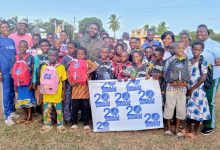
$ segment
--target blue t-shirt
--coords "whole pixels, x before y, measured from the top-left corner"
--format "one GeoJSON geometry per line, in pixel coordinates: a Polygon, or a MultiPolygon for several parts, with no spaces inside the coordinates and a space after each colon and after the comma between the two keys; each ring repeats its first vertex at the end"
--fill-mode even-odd
{"type": "Polygon", "coordinates": [[[151,44],[150,44],[147,42],[144,43],[141,47],[144,49],[149,46],[157,46],[162,47],[162,45],[160,41],[153,40],[151,44]]]}
{"type": "Polygon", "coordinates": [[[10,73],[11,71],[12,66],[14,61],[15,61],[16,50],[15,49],[15,44],[13,40],[12,39],[3,37],[0,34],[0,71],[4,74],[10,73]]]}

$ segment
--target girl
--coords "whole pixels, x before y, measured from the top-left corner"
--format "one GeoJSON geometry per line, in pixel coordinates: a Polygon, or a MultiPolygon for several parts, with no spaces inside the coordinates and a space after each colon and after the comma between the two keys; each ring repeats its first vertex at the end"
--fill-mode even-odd
{"type": "MultiPolygon", "coordinates": [[[[64,119],[67,124],[71,121],[71,98],[72,88],[69,82],[67,80],[65,86],[66,86],[65,97],[63,104],[64,119]]],[[[73,41],[69,41],[67,44],[68,54],[62,58],[61,64],[63,64],[66,70],[67,71],[71,62],[76,58],[75,51],[77,46],[75,42],[73,41]]]]}
{"type": "Polygon", "coordinates": [[[136,50],[135,49],[132,53],[132,66],[127,67],[126,70],[125,70],[123,75],[125,76],[125,80],[128,80],[128,78],[132,78],[130,79],[134,80],[138,77],[146,77],[147,65],[146,63],[142,63],[143,58],[142,51],[136,50]]]}
{"type": "Polygon", "coordinates": [[[58,61],[58,52],[51,49],[48,53],[49,65],[45,64],[42,66],[41,73],[41,78],[40,82],[41,86],[41,92],[43,95],[43,119],[44,125],[41,129],[41,133],[46,133],[52,130],[51,116],[50,114],[53,106],[55,108],[57,115],[57,130],[59,133],[63,133],[67,132],[63,125],[62,101],[64,99],[65,95],[65,80],[67,79],[65,67],[61,64],[57,63],[58,61]],[[51,92],[47,92],[51,89],[56,89],[58,90],[51,92]],[[43,85],[47,83],[52,83],[48,85],[46,86],[43,85]],[[56,70],[54,71],[49,71],[51,70],[56,70]]]}
{"type": "MultiPolygon", "coordinates": [[[[80,110],[80,106],[81,106],[84,129],[86,131],[90,131],[89,120],[89,113],[90,109],[89,98],[89,91],[88,84],[83,85],[81,84],[74,84],[72,87],[72,124],[71,129],[74,130],[78,128],[77,122],[78,120],[78,111],[80,110]]],[[[88,79],[92,79],[91,78],[90,74],[96,70],[97,69],[97,65],[93,62],[91,60],[87,60],[87,50],[84,48],[82,47],[77,49],[76,54],[78,60],[86,60],[86,61],[88,68],[87,72],[88,76],[88,79]]]]}
{"type": "Polygon", "coordinates": [[[190,80],[187,93],[190,97],[188,101],[187,110],[187,119],[188,117],[187,127],[189,134],[190,137],[193,137],[193,135],[197,135],[200,123],[201,122],[205,120],[209,120],[211,118],[209,110],[209,107],[207,99],[205,90],[204,89],[204,82],[206,79],[207,74],[208,62],[205,60],[202,61],[201,68],[199,66],[199,62],[202,56],[201,53],[202,53],[204,48],[204,44],[201,42],[197,42],[193,43],[192,48],[193,57],[189,62],[189,68],[190,80]],[[192,130],[192,125],[193,121],[195,124],[193,132],[192,130]]]}
{"type": "Polygon", "coordinates": [[[18,56],[16,56],[16,60],[22,60],[26,62],[27,66],[31,76],[30,80],[30,84],[29,85],[19,86],[15,86],[15,91],[19,92],[18,93],[17,101],[16,104],[16,108],[23,108],[23,109],[25,113],[25,117],[19,121],[17,122],[19,123],[24,122],[27,124],[31,123],[32,121],[32,113],[31,108],[36,106],[36,101],[34,96],[34,92],[32,88],[32,84],[31,80],[32,76],[34,63],[34,59],[33,56],[30,55],[26,53],[26,52],[28,48],[28,44],[26,41],[22,40],[19,43],[18,47],[20,52],[18,56]]]}

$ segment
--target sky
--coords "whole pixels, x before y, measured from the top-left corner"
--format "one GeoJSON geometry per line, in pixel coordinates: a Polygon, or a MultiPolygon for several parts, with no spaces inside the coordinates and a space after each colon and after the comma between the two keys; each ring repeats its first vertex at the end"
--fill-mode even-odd
{"type": "Polygon", "coordinates": [[[13,1],[1,0],[0,16],[7,19],[15,15],[20,18],[29,17],[29,22],[33,22],[34,19],[39,19],[46,20],[50,18],[55,17],[66,21],[73,24],[73,18],[76,17],[76,24],[80,20],[86,17],[96,17],[101,19],[105,28],[112,37],[114,32],[108,29],[109,25],[108,23],[109,19],[108,19],[111,14],[116,14],[116,16],[120,17],[120,30],[116,32],[116,36],[120,37],[123,32],[127,32],[131,33],[131,30],[141,28],[146,24],[152,25],[156,25],[161,22],[165,21],[170,30],[177,34],[183,29],[196,30],[196,27],[200,24],[206,24],[210,28],[214,29],[215,32],[220,32],[220,0],[107,0],[78,0],[80,1],[72,0],[15,0],[13,1]]]}

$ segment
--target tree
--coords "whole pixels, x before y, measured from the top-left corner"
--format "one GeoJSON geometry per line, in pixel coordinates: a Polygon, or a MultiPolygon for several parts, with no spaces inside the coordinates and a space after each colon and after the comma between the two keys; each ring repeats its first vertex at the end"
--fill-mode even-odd
{"type": "Polygon", "coordinates": [[[145,25],[144,25],[143,29],[144,29],[148,30],[150,26],[147,24],[145,25]]]}
{"type": "Polygon", "coordinates": [[[107,23],[110,24],[109,29],[111,29],[114,33],[114,39],[115,37],[115,32],[119,30],[120,29],[120,25],[119,18],[121,17],[116,17],[115,13],[114,15],[113,13],[109,18],[110,21],[107,23]]]}
{"type": "Polygon", "coordinates": [[[101,29],[103,29],[103,24],[101,20],[101,19],[94,17],[88,17],[86,18],[85,18],[79,21],[78,25],[79,33],[81,33],[85,34],[89,25],[92,23],[95,23],[99,24],[101,29]]]}
{"type": "Polygon", "coordinates": [[[14,32],[16,31],[16,26],[18,22],[18,16],[13,16],[15,17],[12,17],[6,21],[10,24],[11,31],[14,32]]]}
{"type": "Polygon", "coordinates": [[[158,24],[156,32],[158,35],[161,35],[168,30],[168,26],[167,28],[166,23],[167,22],[163,21],[162,22],[158,24]]]}

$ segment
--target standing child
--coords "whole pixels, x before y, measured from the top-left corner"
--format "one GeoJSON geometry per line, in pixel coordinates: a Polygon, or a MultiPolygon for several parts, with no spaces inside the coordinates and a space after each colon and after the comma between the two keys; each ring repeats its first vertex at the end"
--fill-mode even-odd
{"type": "Polygon", "coordinates": [[[42,54],[40,55],[35,56],[34,59],[35,59],[34,68],[33,81],[35,89],[35,97],[37,101],[37,103],[40,107],[42,103],[40,95],[40,71],[42,67],[44,64],[48,64],[49,63],[48,56],[48,52],[50,48],[49,43],[49,41],[45,39],[41,39],[39,44],[40,46],[40,48],[42,52],[42,54]]]}
{"type": "Polygon", "coordinates": [[[89,90],[87,80],[91,79],[90,74],[96,70],[97,69],[97,65],[93,62],[91,60],[87,60],[87,51],[85,48],[81,47],[82,48],[78,48],[76,53],[78,61],[72,63],[69,68],[68,71],[68,79],[69,81],[72,85],[72,124],[71,129],[74,130],[78,128],[77,122],[78,120],[78,111],[80,110],[80,106],[81,106],[82,114],[84,129],[86,131],[90,131],[89,120],[90,103],[89,100],[89,90]],[[72,80],[74,79],[74,76],[76,76],[80,78],[75,78],[77,80],[72,80]]]}
{"type": "MultiPolygon", "coordinates": [[[[71,85],[67,79],[65,86],[66,86],[65,89],[66,89],[65,94],[65,98],[63,102],[63,109],[64,115],[64,119],[67,124],[71,121],[71,97],[72,89],[71,85]]],[[[69,67],[70,63],[74,61],[76,57],[75,52],[77,46],[74,41],[69,41],[67,44],[68,54],[65,56],[63,58],[61,62],[64,66],[66,70],[67,71],[69,67]]]]}
{"type": "Polygon", "coordinates": [[[32,86],[32,76],[34,63],[34,59],[33,56],[30,55],[26,53],[26,52],[28,48],[28,44],[26,41],[22,40],[21,40],[18,45],[19,51],[20,51],[19,55],[16,55],[16,61],[13,67],[12,68],[12,76],[14,80],[15,86],[15,91],[19,92],[18,93],[17,101],[16,104],[16,108],[21,108],[24,110],[25,116],[24,118],[19,121],[19,123],[24,122],[27,124],[31,123],[32,121],[32,112],[31,108],[36,106],[36,101],[34,96],[34,92],[32,86]]]}
{"type": "Polygon", "coordinates": [[[144,61],[144,63],[147,63],[151,61],[153,54],[154,50],[152,46],[147,46],[143,51],[145,56],[144,61]]]}
{"type": "Polygon", "coordinates": [[[125,80],[128,80],[128,78],[132,78],[130,79],[134,80],[139,77],[146,77],[147,65],[146,63],[142,63],[143,59],[142,51],[136,50],[135,49],[132,53],[131,57],[132,59],[132,66],[127,67],[125,71],[124,72],[125,80]]]}
{"type": "Polygon", "coordinates": [[[63,125],[62,101],[64,99],[65,95],[65,80],[67,79],[65,67],[61,64],[58,63],[58,52],[51,49],[48,53],[49,64],[47,66],[46,64],[42,66],[41,72],[40,83],[40,88],[41,92],[43,95],[43,119],[44,125],[41,129],[41,133],[45,133],[50,131],[52,128],[52,126],[50,114],[53,106],[55,107],[57,115],[57,130],[59,133],[63,133],[67,131],[66,130],[63,125]]]}
{"type": "Polygon", "coordinates": [[[123,80],[126,76],[124,74],[124,70],[125,72],[126,68],[131,66],[131,62],[128,61],[128,59],[129,55],[127,51],[122,51],[120,57],[120,63],[117,63],[116,67],[115,71],[116,69],[116,76],[120,82],[121,80],[122,82],[122,78],[123,80]]]}
{"type": "Polygon", "coordinates": [[[114,70],[115,70],[113,66],[112,61],[109,60],[109,48],[107,47],[101,47],[99,54],[100,59],[96,60],[95,62],[98,67],[96,71],[95,72],[95,80],[103,80],[114,79],[115,77],[114,70]]]}
{"type": "MultiPolygon", "coordinates": [[[[206,80],[208,69],[208,61],[204,60],[202,55],[200,54],[202,53],[204,48],[204,44],[201,42],[197,42],[193,43],[192,48],[193,57],[189,62],[189,71],[190,77],[189,88],[187,94],[191,97],[188,101],[187,108],[187,118],[188,118],[187,122],[188,132],[192,134],[192,125],[193,121],[195,123],[194,128],[194,134],[196,135],[198,134],[198,130],[201,122],[205,120],[209,120],[211,118],[210,114],[209,107],[204,86],[204,81],[206,80]],[[201,65],[200,63],[201,60],[201,65]]],[[[195,135],[189,134],[193,137],[195,135]]]]}
{"type": "Polygon", "coordinates": [[[166,92],[166,99],[164,111],[164,118],[166,119],[168,128],[166,132],[165,133],[166,135],[170,135],[172,134],[171,127],[171,120],[173,117],[174,111],[176,107],[176,120],[175,133],[177,137],[183,137],[183,135],[179,129],[180,124],[182,120],[185,120],[186,114],[186,94],[187,88],[186,88],[189,81],[188,66],[188,60],[185,56],[184,51],[185,47],[183,42],[178,42],[176,46],[175,47],[175,55],[168,59],[165,64],[164,71],[164,78],[167,83],[166,92]]]}

